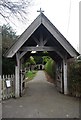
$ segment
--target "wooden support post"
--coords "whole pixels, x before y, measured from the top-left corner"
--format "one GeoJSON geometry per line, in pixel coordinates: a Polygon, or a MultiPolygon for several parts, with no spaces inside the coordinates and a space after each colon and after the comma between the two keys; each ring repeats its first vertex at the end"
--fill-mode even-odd
{"type": "Polygon", "coordinates": [[[63,84],[62,79],[63,71],[62,70],[63,66],[61,61],[61,72],[60,70],[61,74],[60,72],[61,76],[61,93],[63,93],[63,84]]]}
{"type": "Polygon", "coordinates": [[[63,69],[64,75],[63,73],[64,77],[64,93],[65,95],[68,94],[68,90],[67,81],[67,61],[65,60],[63,60],[63,69]]]}
{"type": "Polygon", "coordinates": [[[22,96],[23,89],[22,88],[23,79],[22,70],[22,60],[21,58],[20,65],[20,88],[21,86],[20,91],[20,96],[22,96]]]}
{"type": "Polygon", "coordinates": [[[18,66],[15,66],[15,96],[16,98],[20,97],[20,87],[19,84],[20,86],[19,75],[19,70],[18,66]]]}
{"type": "Polygon", "coordinates": [[[16,57],[17,65],[15,68],[15,95],[16,99],[18,97],[20,97],[20,66],[19,53],[16,53],[16,57]]]}
{"type": "Polygon", "coordinates": [[[2,119],[2,79],[0,74],[0,120],[2,119]]]}
{"type": "Polygon", "coordinates": [[[1,74],[0,77],[0,102],[2,99],[2,83],[1,74]]]}

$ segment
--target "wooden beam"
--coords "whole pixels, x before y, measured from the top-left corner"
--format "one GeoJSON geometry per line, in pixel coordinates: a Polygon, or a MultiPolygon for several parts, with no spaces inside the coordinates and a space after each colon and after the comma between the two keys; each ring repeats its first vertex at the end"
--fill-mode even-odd
{"type": "Polygon", "coordinates": [[[33,34],[32,39],[34,39],[34,41],[38,44],[36,45],[40,45],[40,43],[37,38],[36,38],[33,34]]]}
{"type": "Polygon", "coordinates": [[[44,35],[40,34],[40,42],[33,34],[32,39],[34,39],[34,41],[38,44],[36,45],[43,46],[47,43],[47,42],[49,38],[49,37],[44,40],[43,41],[43,36],[44,35]]]}
{"type": "Polygon", "coordinates": [[[20,62],[20,98],[22,96],[23,90],[22,86],[23,80],[22,69],[23,69],[22,65],[23,63],[23,59],[21,59],[20,62]]]}
{"type": "Polygon", "coordinates": [[[43,34],[40,30],[40,46],[44,46],[43,34]]]}
{"type": "Polygon", "coordinates": [[[19,59],[20,59],[28,52],[26,51],[27,52],[23,52],[19,55],[19,59]]]}
{"type": "Polygon", "coordinates": [[[46,44],[49,38],[46,38],[44,41],[44,46],[46,44]]]}
{"type": "Polygon", "coordinates": [[[43,46],[40,46],[36,47],[24,47],[19,50],[21,51],[25,51],[23,52],[30,51],[55,51],[55,48],[53,47],[47,47],[43,46]]]}
{"type": "Polygon", "coordinates": [[[0,103],[2,99],[2,92],[1,94],[2,90],[2,85],[1,87],[2,83],[2,79],[0,74],[0,103]]]}
{"type": "Polygon", "coordinates": [[[42,53],[38,52],[40,53],[33,53],[35,54],[31,53],[30,56],[49,56],[49,53],[42,53]]]}
{"type": "Polygon", "coordinates": [[[20,67],[20,61],[19,58],[20,54],[19,50],[16,54],[16,58],[17,66],[20,67]]]}
{"type": "Polygon", "coordinates": [[[26,53],[28,51],[54,51],[62,58],[64,58],[63,53],[60,53],[56,47],[51,47],[43,46],[40,46],[36,47],[24,47],[19,50],[20,51],[24,52],[22,54],[26,53]]]}
{"type": "Polygon", "coordinates": [[[20,70],[20,62],[19,57],[20,53],[18,52],[17,51],[16,56],[17,66],[15,68],[15,96],[16,98],[20,96],[20,74],[19,76],[20,70]]]}
{"type": "Polygon", "coordinates": [[[63,70],[64,82],[64,93],[65,95],[68,94],[68,90],[67,79],[67,60],[65,58],[63,61],[63,70]]]}

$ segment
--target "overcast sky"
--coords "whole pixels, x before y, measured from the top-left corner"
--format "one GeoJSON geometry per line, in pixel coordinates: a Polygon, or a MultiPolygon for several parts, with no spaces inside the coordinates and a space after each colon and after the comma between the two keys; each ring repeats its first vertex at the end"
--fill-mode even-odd
{"type": "Polygon", "coordinates": [[[11,24],[15,30],[16,30],[18,35],[20,35],[28,26],[39,14],[38,12],[37,14],[37,10],[41,9],[39,8],[41,7],[44,12],[44,13],[48,18],[57,28],[67,39],[73,46],[76,50],[78,50],[79,42],[79,1],[81,0],[33,0],[33,4],[34,3],[29,9],[30,13],[28,15],[28,20],[30,20],[24,23],[18,22],[20,21],[15,21],[16,26],[12,25],[12,22],[11,24]]]}

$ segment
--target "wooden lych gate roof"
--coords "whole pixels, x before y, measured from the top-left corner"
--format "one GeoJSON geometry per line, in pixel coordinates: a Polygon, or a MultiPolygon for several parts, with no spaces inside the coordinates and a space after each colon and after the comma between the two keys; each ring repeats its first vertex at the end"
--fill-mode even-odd
{"type": "Polygon", "coordinates": [[[58,30],[48,19],[42,12],[31,24],[21,35],[18,39],[11,47],[6,53],[5,56],[9,58],[11,58],[19,51],[21,51],[21,54],[23,50],[24,52],[29,51],[45,51],[45,50],[49,52],[50,56],[55,58],[56,56],[56,59],[60,57],[64,57],[66,55],[68,60],[68,58],[69,58],[78,56],[79,54],[66,39],[58,30]]]}

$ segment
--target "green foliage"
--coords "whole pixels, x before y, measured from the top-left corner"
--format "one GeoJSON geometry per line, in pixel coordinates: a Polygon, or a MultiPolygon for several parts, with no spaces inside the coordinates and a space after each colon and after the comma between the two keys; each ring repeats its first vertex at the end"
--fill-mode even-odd
{"type": "Polygon", "coordinates": [[[35,65],[36,63],[33,57],[31,55],[28,60],[23,64],[23,67],[28,67],[32,65],[35,65]]]}
{"type": "Polygon", "coordinates": [[[25,76],[26,77],[28,77],[28,80],[32,80],[35,76],[37,72],[38,71],[28,71],[25,76]]]}
{"type": "Polygon", "coordinates": [[[36,63],[33,57],[31,55],[29,59],[31,65],[35,65],[36,63]]]}
{"type": "Polygon", "coordinates": [[[14,74],[15,68],[15,61],[12,59],[8,59],[3,57],[2,60],[2,74],[14,74]]]}
{"type": "Polygon", "coordinates": [[[43,58],[39,56],[34,56],[34,61],[35,59],[36,64],[42,64],[43,58]]]}
{"type": "Polygon", "coordinates": [[[46,64],[45,67],[46,72],[53,78],[55,79],[55,62],[50,58],[46,64]]]}
{"type": "Polygon", "coordinates": [[[81,61],[77,62],[79,61],[73,61],[69,63],[68,66],[68,86],[70,94],[74,95],[75,96],[81,96],[81,61]]]}
{"type": "Polygon", "coordinates": [[[43,59],[43,64],[45,65],[50,59],[50,57],[48,56],[44,56],[42,57],[43,59]]]}
{"type": "Polygon", "coordinates": [[[12,28],[8,23],[7,25],[3,25],[2,28],[2,53],[6,52],[6,49],[7,51],[10,47],[15,41],[17,37],[15,32],[14,32],[12,28]]]}
{"type": "Polygon", "coordinates": [[[13,74],[14,72],[15,61],[12,59],[8,59],[3,57],[3,55],[6,51],[7,50],[11,47],[11,46],[16,40],[15,39],[17,38],[16,34],[11,27],[10,25],[9,27],[9,23],[8,25],[3,25],[2,28],[2,74],[13,74]]]}

